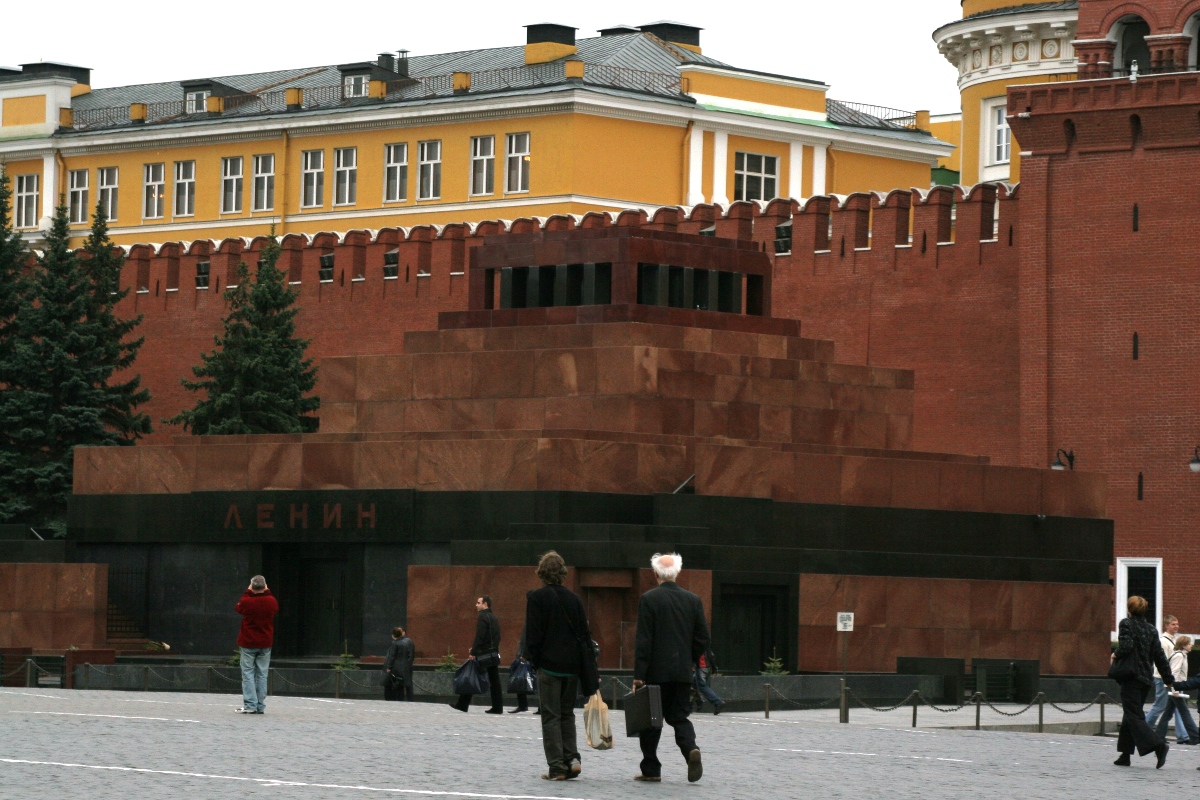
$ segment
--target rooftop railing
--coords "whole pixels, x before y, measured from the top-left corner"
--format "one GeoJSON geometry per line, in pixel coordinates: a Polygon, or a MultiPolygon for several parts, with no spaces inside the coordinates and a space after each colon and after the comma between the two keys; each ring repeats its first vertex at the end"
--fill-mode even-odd
{"type": "Polygon", "coordinates": [[[916,116],[914,112],[867,104],[829,99],[827,103],[827,114],[829,121],[850,126],[902,130],[916,130],[916,116]]]}

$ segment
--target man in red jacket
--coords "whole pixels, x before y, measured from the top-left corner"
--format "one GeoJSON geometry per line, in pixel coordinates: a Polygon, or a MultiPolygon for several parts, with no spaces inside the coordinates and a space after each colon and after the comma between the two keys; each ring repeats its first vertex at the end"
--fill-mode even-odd
{"type": "Polygon", "coordinates": [[[263,714],[265,710],[265,698],[267,694],[267,679],[273,638],[274,618],[279,609],[278,603],[269,590],[263,576],[257,575],[252,578],[248,589],[236,605],[236,611],[243,616],[237,643],[241,651],[240,660],[244,703],[235,711],[245,714],[263,714]]]}

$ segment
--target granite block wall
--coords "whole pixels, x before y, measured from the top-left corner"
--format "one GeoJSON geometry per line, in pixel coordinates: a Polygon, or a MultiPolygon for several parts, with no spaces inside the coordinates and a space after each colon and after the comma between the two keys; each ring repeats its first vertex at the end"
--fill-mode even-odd
{"type": "Polygon", "coordinates": [[[0,563],[0,647],[28,647],[37,650],[64,650],[74,645],[83,648],[104,647],[106,643],[108,568],[105,564],[19,563],[0,563]]]}

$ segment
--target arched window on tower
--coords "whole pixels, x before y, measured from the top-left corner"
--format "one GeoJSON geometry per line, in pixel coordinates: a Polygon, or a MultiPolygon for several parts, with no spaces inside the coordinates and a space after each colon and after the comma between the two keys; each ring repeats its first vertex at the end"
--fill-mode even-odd
{"type": "Polygon", "coordinates": [[[1145,37],[1150,34],[1150,27],[1140,16],[1131,15],[1121,19],[1110,32],[1109,39],[1116,42],[1113,76],[1129,76],[1136,61],[1139,74],[1149,74],[1151,70],[1151,54],[1145,37]]]}

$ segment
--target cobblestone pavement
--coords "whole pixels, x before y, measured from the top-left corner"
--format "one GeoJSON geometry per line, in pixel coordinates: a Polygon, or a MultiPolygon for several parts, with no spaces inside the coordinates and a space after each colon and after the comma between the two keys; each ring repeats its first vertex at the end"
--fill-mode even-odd
{"type": "Polygon", "coordinates": [[[769,721],[759,713],[694,716],[706,772],[700,784],[687,785],[684,765],[668,734],[663,739],[664,780],[658,785],[632,782],[639,758],[636,742],[622,737],[623,715],[612,714],[617,746],[603,753],[584,748],[582,777],[574,782],[551,783],[538,779],[544,767],[536,715],[489,716],[476,706],[466,715],[437,704],[271,697],[264,717],[233,714],[239,699],[232,695],[5,689],[0,690],[0,798],[61,797],[213,800],[233,797],[314,800],[372,797],[621,800],[632,797],[737,800],[741,798],[1022,798],[1150,798],[1200,787],[1200,750],[1174,746],[1164,769],[1156,772],[1151,755],[1126,770],[1112,766],[1115,740],[1096,737],[903,727],[901,711],[874,719],[864,710],[853,712],[851,725],[838,725],[827,712],[773,711],[769,721]]]}

